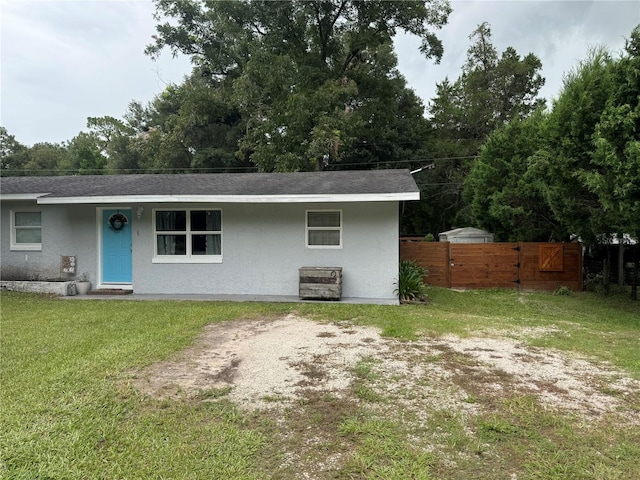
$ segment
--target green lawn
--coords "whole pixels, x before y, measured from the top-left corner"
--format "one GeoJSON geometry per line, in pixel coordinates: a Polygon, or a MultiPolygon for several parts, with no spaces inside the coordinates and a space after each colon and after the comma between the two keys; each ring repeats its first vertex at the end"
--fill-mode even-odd
{"type": "Polygon", "coordinates": [[[385,335],[410,341],[423,336],[457,335],[468,336],[517,327],[557,327],[563,334],[530,339],[529,344],[584,354],[615,365],[632,377],[640,380],[640,303],[621,297],[604,297],[586,293],[562,296],[496,290],[461,292],[430,288],[428,305],[385,306],[328,304],[284,304],[208,302],[63,301],[45,296],[2,292],[1,297],[1,358],[0,479],[206,479],[300,478],[286,458],[306,456],[314,461],[348,447],[350,455],[322,478],[418,478],[510,478],[507,472],[516,471],[519,479],[626,479],[640,471],[640,428],[610,416],[597,425],[586,425],[574,416],[549,412],[529,397],[508,396],[489,413],[465,420],[454,411],[429,412],[432,426],[417,432],[409,419],[380,415],[376,405],[385,400],[366,389],[376,367],[363,362],[354,373],[354,403],[327,397],[312,400],[299,412],[281,417],[265,412],[243,413],[227,399],[156,400],[143,396],[126,383],[127,371],[164,359],[190,344],[206,324],[245,318],[277,317],[292,312],[317,320],[338,320],[380,327],[385,335]],[[320,424],[326,440],[314,450],[304,443],[304,431],[320,424]],[[440,431],[447,432],[447,442],[437,440],[440,431]],[[431,440],[438,448],[426,448],[431,440]]]}

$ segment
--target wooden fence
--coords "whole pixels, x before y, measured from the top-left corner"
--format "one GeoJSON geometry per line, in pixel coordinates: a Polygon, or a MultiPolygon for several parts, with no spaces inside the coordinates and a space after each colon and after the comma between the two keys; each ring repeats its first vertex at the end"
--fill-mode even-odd
{"type": "Polygon", "coordinates": [[[400,242],[400,258],[415,261],[429,271],[426,282],[431,285],[452,288],[513,288],[529,290],[545,290],[552,291],[561,286],[566,286],[572,290],[580,292],[583,288],[583,268],[582,245],[573,243],[491,243],[475,244],[440,242],[424,242],[421,237],[401,237],[400,242]]]}

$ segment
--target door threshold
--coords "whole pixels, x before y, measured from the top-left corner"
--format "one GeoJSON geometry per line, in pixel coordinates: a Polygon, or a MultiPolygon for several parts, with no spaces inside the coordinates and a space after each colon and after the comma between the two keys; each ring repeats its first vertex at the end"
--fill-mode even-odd
{"type": "Polygon", "coordinates": [[[98,289],[87,292],[87,295],[126,295],[134,293],[132,289],[111,288],[98,289]]]}

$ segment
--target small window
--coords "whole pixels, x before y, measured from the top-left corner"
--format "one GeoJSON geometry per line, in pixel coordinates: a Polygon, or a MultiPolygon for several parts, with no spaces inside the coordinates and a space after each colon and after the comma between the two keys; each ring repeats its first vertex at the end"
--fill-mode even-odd
{"type": "Polygon", "coordinates": [[[11,214],[12,229],[11,236],[11,250],[41,250],[42,244],[42,216],[40,211],[13,211],[11,214]]]}
{"type": "Polygon", "coordinates": [[[312,248],[341,248],[342,244],[342,232],[341,211],[307,211],[306,216],[306,235],[307,247],[312,248]]]}
{"type": "Polygon", "coordinates": [[[157,210],[154,212],[155,250],[154,263],[215,263],[221,261],[222,253],[222,235],[221,210],[157,210]]]}

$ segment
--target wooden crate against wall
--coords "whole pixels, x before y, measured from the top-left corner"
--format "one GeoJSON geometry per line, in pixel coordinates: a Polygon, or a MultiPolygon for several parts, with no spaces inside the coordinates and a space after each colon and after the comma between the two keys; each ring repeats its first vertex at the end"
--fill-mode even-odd
{"type": "Polygon", "coordinates": [[[340,300],[342,295],[342,267],[303,267],[299,269],[299,298],[304,299],[331,300],[340,300]]]}

